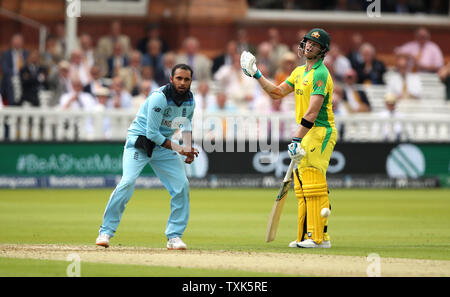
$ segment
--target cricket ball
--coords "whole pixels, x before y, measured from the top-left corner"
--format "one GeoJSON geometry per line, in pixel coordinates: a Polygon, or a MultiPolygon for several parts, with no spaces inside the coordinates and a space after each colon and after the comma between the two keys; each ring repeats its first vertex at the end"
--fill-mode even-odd
{"type": "Polygon", "coordinates": [[[328,208],[322,208],[320,213],[322,217],[326,218],[327,217],[331,214],[331,210],[328,208]]]}

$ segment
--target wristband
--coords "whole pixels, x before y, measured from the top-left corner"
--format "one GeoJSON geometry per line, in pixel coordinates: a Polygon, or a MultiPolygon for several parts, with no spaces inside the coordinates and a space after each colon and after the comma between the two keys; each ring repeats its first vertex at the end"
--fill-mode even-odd
{"type": "Polygon", "coordinates": [[[253,77],[257,79],[259,79],[262,75],[262,74],[258,68],[257,71],[254,75],[253,77]]]}
{"type": "Polygon", "coordinates": [[[301,143],[302,139],[303,138],[295,137],[293,139],[292,137],[292,142],[297,143],[301,143]]]}
{"type": "Polygon", "coordinates": [[[301,124],[301,125],[309,129],[311,129],[314,125],[314,123],[307,120],[303,118],[302,117],[301,124]]]}

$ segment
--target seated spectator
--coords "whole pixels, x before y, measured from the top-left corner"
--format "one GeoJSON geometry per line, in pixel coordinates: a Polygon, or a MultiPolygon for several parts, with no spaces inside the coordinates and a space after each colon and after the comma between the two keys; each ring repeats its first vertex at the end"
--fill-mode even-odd
{"type": "Polygon", "coordinates": [[[411,57],[411,61],[413,62],[410,67],[412,67],[411,71],[428,72],[436,72],[443,66],[444,62],[443,55],[441,50],[437,44],[431,41],[431,37],[429,32],[426,28],[420,27],[415,33],[415,40],[409,42],[405,44],[400,47],[395,49],[395,54],[405,54],[411,57]]]}
{"type": "Polygon", "coordinates": [[[161,51],[162,53],[166,53],[169,49],[169,48],[166,41],[162,38],[161,37],[160,26],[157,24],[151,24],[147,25],[145,37],[141,38],[138,42],[136,48],[136,49],[140,51],[143,56],[147,51],[148,43],[149,40],[154,39],[159,40],[161,44],[161,51]]]}
{"type": "Polygon", "coordinates": [[[332,71],[334,75],[334,76],[338,81],[342,81],[343,78],[345,74],[350,69],[352,69],[351,64],[347,57],[342,54],[340,49],[338,45],[332,44],[330,50],[327,54],[324,59],[325,64],[329,63],[332,67],[332,71]]]}
{"type": "Polygon", "coordinates": [[[75,49],[71,54],[70,65],[70,76],[71,78],[75,77],[79,79],[83,85],[84,86],[88,84],[90,80],[90,76],[89,72],[90,68],[83,62],[83,54],[81,50],[77,49],[75,49]]]}
{"type": "Polygon", "coordinates": [[[258,45],[256,59],[258,66],[260,65],[264,65],[268,71],[268,78],[273,78],[273,76],[278,66],[275,62],[275,65],[272,58],[272,47],[270,43],[268,42],[263,42],[258,45]]]}
{"type": "Polygon", "coordinates": [[[450,63],[448,63],[448,64],[444,66],[438,71],[438,75],[439,75],[441,81],[445,84],[446,88],[446,99],[449,100],[450,100],[450,63]]]}
{"type": "Polygon", "coordinates": [[[274,76],[276,69],[285,53],[290,51],[289,50],[288,46],[282,43],[280,35],[278,29],[277,29],[273,27],[268,29],[268,42],[269,42],[271,46],[271,50],[270,57],[272,66],[273,65],[275,65],[275,69],[269,69],[269,76],[272,77],[274,76]]]}
{"type": "Polygon", "coordinates": [[[237,44],[235,40],[232,40],[228,41],[224,52],[220,55],[215,57],[213,60],[212,71],[213,76],[222,65],[230,65],[232,60],[232,56],[236,53],[238,52],[237,49],[237,44]]]}
{"type": "Polygon", "coordinates": [[[100,37],[97,44],[97,49],[98,53],[102,59],[106,60],[113,55],[115,45],[118,41],[121,45],[122,50],[125,55],[128,55],[131,49],[130,44],[130,38],[126,35],[122,34],[122,27],[120,21],[112,21],[110,29],[110,34],[100,37]]]}
{"type": "Polygon", "coordinates": [[[142,57],[142,62],[143,66],[151,66],[153,70],[154,74],[154,77],[156,81],[161,80],[164,75],[163,71],[163,54],[161,50],[162,50],[161,43],[159,40],[155,39],[151,39],[148,43],[147,51],[142,57]]]}
{"type": "Polygon", "coordinates": [[[50,98],[48,105],[51,107],[59,105],[60,99],[62,95],[66,93],[70,93],[73,91],[71,79],[70,74],[70,64],[67,60],[63,60],[58,63],[58,68],[50,73],[48,78],[48,82],[49,90],[53,92],[53,94],[50,98]]]}
{"type": "Polygon", "coordinates": [[[81,82],[78,78],[73,78],[71,81],[72,88],[73,90],[63,94],[60,99],[59,105],[62,109],[79,110],[92,110],[96,106],[96,102],[94,98],[91,94],[83,92],[83,86],[81,82]]]}
{"type": "Polygon", "coordinates": [[[238,53],[233,56],[233,61],[232,65],[224,65],[218,70],[214,76],[214,78],[219,84],[222,89],[226,91],[228,100],[235,106],[240,110],[244,111],[248,109],[249,102],[253,101],[256,80],[245,75],[242,70],[240,64],[240,54],[238,53]]]}
{"type": "Polygon", "coordinates": [[[152,90],[155,90],[159,88],[161,86],[155,81],[154,77],[153,68],[150,66],[143,66],[141,70],[141,76],[142,80],[148,80],[151,82],[151,86],[152,90]]]}
{"type": "Polygon", "coordinates": [[[20,101],[21,95],[20,82],[19,78],[20,70],[24,65],[28,55],[28,51],[24,49],[24,40],[22,34],[14,34],[11,39],[11,44],[10,48],[2,53],[1,60],[1,70],[2,76],[0,93],[1,93],[7,105],[17,105],[20,101]]]}
{"type": "Polygon", "coordinates": [[[390,74],[388,80],[386,81],[387,87],[387,92],[395,95],[397,100],[402,99],[419,99],[422,91],[420,78],[417,73],[413,73],[408,70],[408,62],[409,58],[405,55],[398,55],[397,58],[395,71],[390,74]]]}
{"type": "Polygon", "coordinates": [[[352,113],[369,112],[371,111],[371,107],[368,98],[366,94],[363,90],[357,90],[355,86],[358,78],[356,72],[352,69],[347,71],[344,77],[343,91],[343,95],[342,100],[345,107],[348,113],[352,113]]]}
{"type": "Polygon", "coordinates": [[[89,70],[90,69],[95,65],[101,66],[100,67],[102,71],[106,71],[106,66],[103,59],[102,59],[93,45],[92,38],[89,34],[85,33],[84,33],[82,34],[81,34],[78,40],[78,47],[82,52],[83,57],[82,58],[84,64],[88,66],[89,70]]]}
{"type": "MultiPolygon", "coordinates": [[[[374,133],[380,134],[381,131],[383,141],[394,141],[398,142],[401,140],[402,132],[402,125],[400,121],[393,121],[395,122],[387,121],[377,121],[373,127],[374,133]]],[[[398,100],[396,95],[388,93],[385,96],[385,109],[377,114],[380,119],[400,119],[405,117],[405,115],[397,111],[396,106],[398,100]]]]}
{"type": "Polygon", "coordinates": [[[202,54],[198,52],[199,47],[199,43],[196,37],[187,37],[183,43],[183,53],[178,55],[176,59],[176,65],[181,63],[189,65],[193,70],[193,80],[207,80],[207,81],[211,79],[211,74],[212,62],[209,58],[202,54]]]}
{"type": "Polygon", "coordinates": [[[63,55],[56,50],[56,37],[52,35],[49,35],[46,40],[45,45],[45,50],[43,54],[42,55],[41,60],[44,66],[47,67],[49,74],[53,69],[58,67],[58,63],[63,59],[63,55]]]}
{"type": "Polygon", "coordinates": [[[138,94],[132,98],[132,105],[133,109],[138,110],[143,103],[145,102],[152,91],[151,86],[151,81],[147,80],[143,80],[140,84],[139,94],[138,94]]]}
{"type": "Polygon", "coordinates": [[[36,50],[32,50],[28,56],[27,61],[25,65],[20,71],[20,78],[22,89],[22,94],[19,106],[23,104],[28,101],[31,105],[36,107],[40,106],[39,91],[47,87],[47,77],[48,75],[46,67],[39,64],[39,52],[36,50]]]}
{"type": "Polygon", "coordinates": [[[129,65],[120,69],[118,74],[123,80],[125,85],[125,89],[133,96],[139,94],[140,90],[140,86],[142,79],[141,70],[142,72],[141,60],[142,62],[141,53],[134,49],[131,53],[130,58],[129,65]]]}
{"type": "MultiPolygon", "coordinates": [[[[95,95],[96,105],[93,109],[95,111],[99,112],[103,112],[106,110],[111,108],[111,104],[110,106],[109,102],[111,100],[110,95],[110,91],[109,89],[105,87],[101,87],[95,91],[95,95]]],[[[107,140],[111,139],[112,135],[111,119],[110,118],[106,116],[102,116],[101,121],[102,119],[102,136],[100,140],[107,140]]]]}
{"type": "Polygon", "coordinates": [[[165,85],[170,82],[171,72],[173,68],[176,64],[176,55],[172,52],[168,52],[164,54],[163,59],[163,76],[159,78],[158,79],[157,84],[161,86],[165,85]]]}
{"type": "Polygon", "coordinates": [[[132,97],[131,95],[125,88],[123,80],[118,76],[117,76],[112,79],[111,87],[110,85],[112,99],[109,103],[108,107],[117,108],[131,108],[132,106],[132,97]]]}
{"type": "Polygon", "coordinates": [[[107,60],[107,77],[110,78],[117,76],[122,68],[128,66],[129,62],[128,56],[127,56],[123,50],[122,45],[119,41],[114,44],[113,54],[107,60]]]}
{"type": "Polygon", "coordinates": [[[361,34],[359,33],[353,33],[351,37],[350,49],[347,55],[347,57],[349,60],[353,69],[356,69],[357,65],[358,65],[364,62],[363,61],[359,50],[360,49],[362,44],[363,44],[363,38],[361,34]]]}
{"type": "Polygon", "coordinates": [[[256,55],[256,47],[248,41],[248,37],[246,29],[242,28],[239,28],[236,35],[237,45],[237,50],[240,54],[241,53],[244,51],[248,51],[252,53],[254,55],[256,55]]]}
{"type": "Polygon", "coordinates": [[[194,94],[194,96],[196,104],[196,109],[201,110],[207,110],[209,106],[214,105],[216,100],[216,97],[210,92],[210,88],[208,82],[206,81],[202,81],[200,82],[199,82],[196,90],[194,94]]]}
{"type": "MultiPolygon", "coordinates": [[[[299,60],[298,56],[291,52],[287,52],[283,57],[277,70],[275,74],[274,81],[275,85],[279,85],[285,81],[295,69],[298,66],[299,60]]],[[[282,99],[280,105],[280,110],[283,112],[295,110],[295,92],[291,92],[282,99]]]]}
{"type": "Polygon", "coordinates": [[[90,95],[94,95],[98,89],[105,87],[106,85],[103,79],[100,67],[96,65],[95,65],[90,68],[90,80],[88,84],[84,87],[83,91],[92,94],[90,95]]]}
{"type": "Polygon", "coordinates": [[[213,112],[211,113],[224,111],[225,112],[233,112],[237,111],[237,107],[229,100],[228,101],[227,95],[223,92],[218,92],[216,96],[215,104],[209,105],[211,106],[207,106],[207,112],[213,112]]]}
{"type": "Polygon", "coordinates": [[[61,59],[65,59],[69,58],[69,53],[67,52],[66,39],[66,33],[65,24],[63,23],[57,23],[55,27],[54,35],[55,39],[55,46],[54,51],[57,56],[61,57],[61,59]]]}
{"type": "Polygon", "coordinates": [[[363,62],[356,65],[355,69],[357,73],[358,77],[358,83],[369,84],[383,84],[383,76],[386,70],[385,65],[380,61],[376,59],[376,54],[375,49],[372,45],[368,43],[364,43],[360,48],[360,52],[361,56],[363,62]]]}

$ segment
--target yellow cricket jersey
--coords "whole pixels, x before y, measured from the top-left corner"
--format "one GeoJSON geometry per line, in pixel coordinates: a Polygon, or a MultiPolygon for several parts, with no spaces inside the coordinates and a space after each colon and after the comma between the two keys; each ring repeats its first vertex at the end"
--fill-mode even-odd
{"type": "Polygon", "coordinates": [[[286,83],[293,87],[295,92],[296,120],[299,124],[307,110],[309,105],[311,95],[319,94],[324,96],[324,100],[318,115],[314,123],[315,126],[322,127],[330,127],[335,128],[334,117],[332,109],[332,104],[333,82],[328,70],[323,63],[323,59],[319,59],[308,72],[305,65],[297,67],[291,74],[286,81],[286,83]]]}

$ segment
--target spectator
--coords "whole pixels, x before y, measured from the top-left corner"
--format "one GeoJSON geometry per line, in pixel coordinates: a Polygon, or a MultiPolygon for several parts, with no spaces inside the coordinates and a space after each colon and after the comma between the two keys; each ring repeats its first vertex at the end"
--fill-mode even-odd
{"type": "Polygon", "coordinates": [[[347,108],[348,104],[343,101],[344,93],[344,89],[341,83],[338,82],[333,85],[332,104],[332,109],[335,116],[336,116],[335,123],[338,133],[338,138],[343,138],[344,134],[345,126],[341,121],[340,119],[349,114],[349,112],[347,108]]]}
{"type": "Polygon", "coordinates": [[[57,68],[58,63],[63,59],[63,55],[57,52],[56,47],[56,37],[52,35],[49,35],[46,40],[45,51],[42,56],[41,60],[44,66],[46,66],[49,72],[49,73],[55,68],[57,68]]]}
{"type": "Polygon", "coordinates": [[[210,112],[222,112],[220,111],[227,112],[235,112],[237,111],[237,107],[229,100],[228,101],[227,95],[223,92],[218,92],[217,96],[216,97],[215,104],[212,105],[207,107],[207,111],[210,112]]]}
{"type": "Polygon", "coordinates": [[[160,79],[156,82],[161,86],[165,85],[170,82],[171,71],[176,64],[176,55],[172,52],[167,52],[163,57],[163,76],[157,79],[160,79]]]}
{"type": "Polygon", "coordinates": [[[422,27],[415,32],[415,40],[409,42],[396,49],[395,52],[398,54],[405,54],[410,56],[413,62],[411,66],[413,71],[428,72],[436,72],[443,66],[444,62],[443,55],[441,50],[437,44],[431,41],[431,37],[429,32],[426,28],[422,27]]]}
{"type": "Polygon", "coordinates": [[[114,45],[113,55],[108,58],[107,61],[107,78],[111,78],[119,74],[120,69],[124,67],[128,66],[129,62],[128,58],[124,51],[121,43],[117,41],[114,45]]]}
{"type": "Polygon", "coordinates": [[[151,86],[152,90],[155,90],[159,88],[160,87],[158,83],[154,80],[154,76],[153,69],[151,66],[143,66],[141,72],[141,76],[142,80],[148,80],[151,82],[151,86]]]}
{"type": "Polygon", "coordinates": [[[94,48],[92,43],[92,39],[90,35],[86,33],[82,33],[84,34],[81,34],[78,41],[79,45],[78,46],[82,52],[82,59],[84,64],[88,66],[89,70],[90,69],[95,65],[99,65],[101,67],[102,71],[106,70],[106,66],[104,65],[103,61],[97,53],[95,48],[94,48]]]}
{"type": "Polygon", "coordinates": [[[139,94],[140,90],[140,86],[142,79],[141,71],[142,71],[141,61],[142,61],[140,52],[136,50],[132,50],[130,57],[130,64],[126,67],[120,69],[118,74],[122,79],[124,83],[126,90],[133,96],[139,94]]]}
{"type": "Polygon", "coordinates": [[[196,103],[196,108],[203,111],[203,110],[207,110],[209,106],[214,105],[216,100],[215,96],[210,92],[210,88],[208,82],[206,81],[203,81],[199,82],[196,90],[194,94],[194,96],[196,103]]]}
{"type": "Polygon", "coordinates": [[[333,44],[324,59],[324,63],[327,64],[331,65],[333,74],[335,79],[339,80],[337,81],[342,81],[343,78],[345,74],[350,69],[352,69],[351,64],[348,58],[342,54],[340,49],[338,45],[333,44]]]}
{"type": "Polygon", "coordinates": [[[183,63],[189,65],[193,70],[193,80],[211,80],[211,71],[212,63],[210,59],[202,54],[198,53],[199,44],[198,40],[194,37],[188,37],[184,40],[183,45],[184,53],[177,56],[176,63],[179,64],[183,63]]]}
{"type": "MultiPolygon", "coordinates": [[[[279,85],[286,80],[298,65],[298,56],[291,52],[287,52],[283,57],[274,79],[276,85],[279,85]]],[[[285,96],[281,101],[280,105],[280,109],[282,112],[295,110],[295,92],[291,92],[291,93],[285,96]]]]}
{"type": "Polygon", "coordinates": [[[132,97],[130,93],[125,90],[123,80],[118,76],[117,76],[112,79],[111,87],[110,88],[112,92],[111,97],[113,98],[112,99],[109,103],[108,107],[117,108],[131,108],[132,106],[132,97]]]}
{"type": "MultiPolygon", "coordinates": [[[[240,110],[244,111],[248,109],[249,102],[253,101],[256,80],[245,75],[242,70],[240,64],[240,54],[236,53],[233,57],[233,61],[232,65],[224,65],[218,70],[214,76],[214,78],[219,84],[222,89],[226,91],[228,100],[235,106],[240,110]]],[[[258,67],[263,67],[262,65],[258,67]]]]}
{"type": "Polygon", "coordinates": [[[154,76],[155,80],[160,80],[162,79],[164,75],[163,71],[163,54],[161,50],[162,49],[160,40],[155,39],[150,39],[148,43],[147,51],[142,57],[142,64],[145,66],[150,66],[153,68],[154,76]]]}
{"type": "Polygon", "coordinates": [[[371,84],[383,84],[383,76],[386,70],[385,65],[380,61],[376,59],[376,54],[375,49],[372,45],[368,43],[364,43],[360,48],[360,52],[361,56],[363,62],[356,65],[356,70],[358,77],[358,83],[371,84]]]}
{"type": "Polygon", "coordinates": [[[106,60],[113,55],[115,45],[118,41],[121,45],[121,47],[124,54],[128,55],[130,50],[130,38],[126,35],[122,34],[122,29],[120,21],[112,21],[109,34],[100,38],[97,45],[98,53],[102,59],[106,60]]]}
{"type": "Polygon", "coordinates": [[[394,141],[398,142],[401,140],[402,132],[402,127],[401,122],[397,121],[389,121],[389,119],[400,119],[405,117],[405,115],[397,111],[396,107],[397,101],[396,95],[388,93],[385,96],[385,109],[377,114],[380,119],[384,119],[388,121],[379,121],[374,124],[373,128],[376,135],[379,135],[381,129],[382,139],[384,141],[394,141]],[[384,124],[379,124],[382,122],[384,124]]]}
{"type": "Polygon", "coordinates": [[[70,77],[73,78],[75,77],[79,79],[83,85],[84,86],[88,84],[90,80],[89,68],[83,61],[83,54],[81,50],[80,49],[76,49],[71,53],[70,66],[70,77]]]}
{"type": "Polygon", "coordinates": [[[96,65],[95,65],[90,68],[90,79],[89,83],[85,86],[84,87],[83,91],[92,95],[96,94],[97,90],[107,86],[106,85],[105,83],[104,83],[100,67],[96,65]]]}
{"type": "Polygon", "coordinates": [[[343,103],[345,106],[348,113],[354,113],[367,112],[371,111],[371,107],[368,98],[366,94],[363,90],[357,90],[355,87],[358,78],[356,72],[352,69],[347,71],[344,77],[343,95],[342,98],[343,103]]]}
{"type": "Polygon", "coordinates": [[[11,48],[2,53],[1,62],[2,77],[0,93],[8,105],[16,105],[19,103],[21,96],[21,89],[20,82],[19,78],[20,70],[23,67],[28,56],[28,52],[24,48],[24,40],[22,34],[14,34],[11,39],[11,48]]]}
{"type": "MultiPolygon", "coordinates": [[[[105,87],[101,87],[95,91],[95,96],[96,104],[93,109],[94,111],[102,113],[106,110],[111,108],[109,103],[110,99],[110,91],[109,89],[105,87]]],[[[107,116],[103,116],[101,117],[102,125],[102,135],[100,140],[107,140],[111,139],[112,135],[111,119],[107,116]]]]}
{"type": "Polygon", "coordinates": [[[213,59],[212,72],[213,76],[221,66],[226,65],[230,65],[232,60],[232,56],[236,53],[238,52],[237,49],[237,44],[235,40],[231,40],[227,42],[227,44],[224,53],[218,56],[213,59]]]}
{"type": "Polygon", "coordinates": [[[132,105],[133,109],[137,111],[144,102],[146,101],[152,90],[151,85],[151,81],[147,80],[143,80],[140,84],[139,94],[133,97],[132,100],[132,105]]]}
{"type": "Polygon", "coordinates": [[[39,52],[36,50],[32,50],[28,56],[26,65],[20,70],[20,77],[22,89],[22,95],[19,105],[25,104],[23,103],[28,102],[33,106],[37,107],[40,106],[39,91],[42,89],[47,88],[47,67],[39,65],[39,52]]]}
{"type": "Polygon", "coordinates": [[[271,57],[272,47],[270,43],[266,42],[263,42],[258,45],[257,54],[256,58],[258,62],[258,66],[263,65],[268,69],[268,78],[273,78],[273,76],[278,66],[277,64],[273,64],[273,61],[271,57]]]}
{"type": "Polygon", "coordinates": [[[395,95],[397,100],[402,99],[419,99],[422,91],[421,86],[421,81],[419,75],[415,73],[408,71],[408,62],[409,58],[405,55],[398,55],[396,63],[396,70],[389,75],[389,79],[387,79],[387,92],[395,95]]]}
{"type": "Polygon", "coordinates": [[[50,72],[48,80],[49,88],[53,93],[50,100],[47,104],[51,107],[58,105],[60,101],[61,96],[66,93],[71,93],[73,90],[70,75],[70,64],[67,60],[63,60],[58,63],[58,68],[50,72]]]}
{"type": "Polygon", "coordinates": [[[362,44],[363,44],[363,38],[361,34],[359,33],[353,33],[351,37],[350,50],[347,55],[347,57],[349,60],[353,69],[356,69],[357,65],[358,65],[364,62],[363,61],[359,50],[360,49],[362,44]]]}
{"type": "Polygon", "coordinates": [[[239,28],[237,32],[237,50],[240,54],[241,53],[244,51],[248,51],[255,55],[256,55],[256,47],[248,41],[248,38],[246,29],[242,28],[239,28]]]}
{"type": "Polygon", "coordinates": [[[72,91],[65,93],[61,96],[59,104],[61,108],[67,110],[67,109],[74,110],[91,110],[95,107],[96,103],[95,99],[91,94],[83,92],[83,85],[81,81],[77,78],[71,79],[72,91]]]}
{"type": "Polygon", "coordinates": [[[161,51],[162,53],[166,53],[169,49],[169,48],[166,41],[165,40],[161,38],[160,26],[157,24],[149,24],[146,29],[146,33],[145,37],[144,37],[138,41],[136,49],[140,51],[143,56],[147,51],[148,45],[148,41],[152,39],[155,39],[160,41],[161,45],[161,51]]]}
{"type": "Polygon", "coordinates": [[[448,64],[444,66],[438,71],[438,75],[439,75],[441,81],[445,84],[446,88],[446,99],[449,100],[450,100],[450,63],[448,63],[448,64]]]}
{"type": "Polygon", "coordinates": [[[65,24],[63,23],[58,23],[55,27],[55,46],[54,50],[55,54],[63,59],[69,58],[68,57],[66,42],[66,35],[65,24]]]}
{"type": "Polygon", "coordinates": [[[270,43],[271,47],[271,51],[270,56],[272,66],[273,65],[275,65],[275,69],[269,69],[269,77],[273,77],[278,66],[282,58],[285,53],[289,52],[289,50],[288,46],[282,43],[281,44],[281,40],[279,32],[276,28],[269,28],[268,33],[269,38],[268,41],[270,43]]]}

